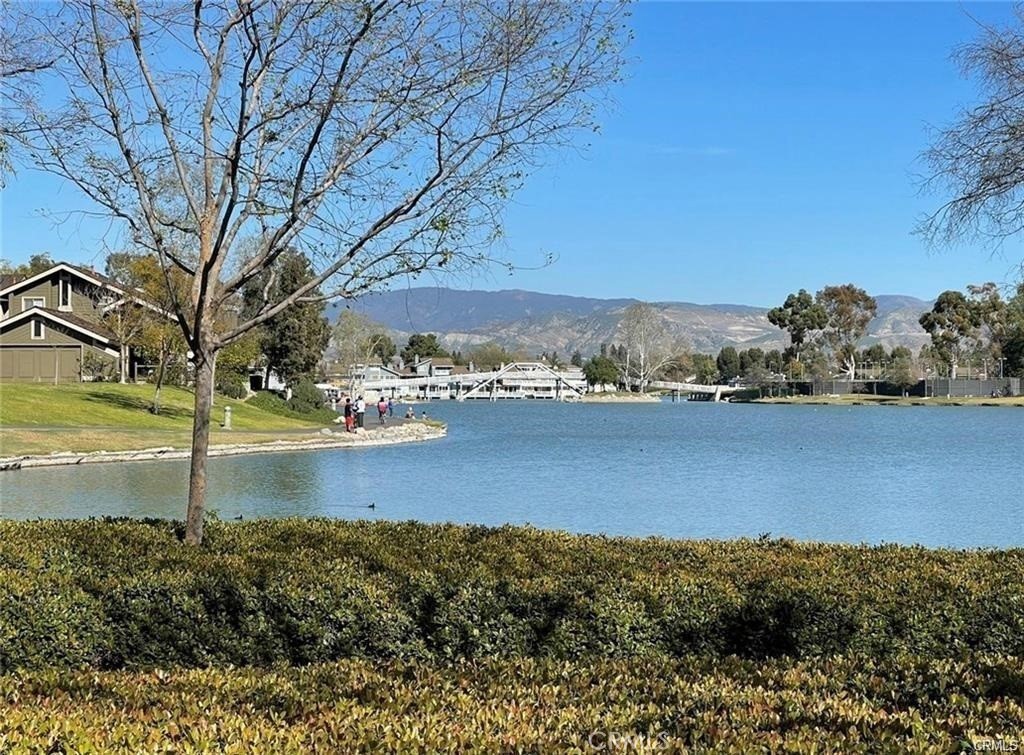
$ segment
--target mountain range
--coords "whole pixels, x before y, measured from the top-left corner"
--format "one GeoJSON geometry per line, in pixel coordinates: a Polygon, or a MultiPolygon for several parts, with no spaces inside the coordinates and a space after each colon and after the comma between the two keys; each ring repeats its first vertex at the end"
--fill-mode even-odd
{"type": "MultiPolygon", "coordinates": [[[[432,287],[418,287],[368,295],[351,305],[354,310],[389,329],[398,343],[414,332],[435,333],[447,348],[465,351],[485,342],[496,342],[510,350],[521,350],[533,354],[554,351],[564,355],[578,350],[585,355],[596,353],[602,343],[621,343],[620,322],[624,311],[638,300],[632,299],[603,299],[548,294],[519,290],[482,291],[432,287]]],[[[767,308],[733,304],[697,304],[681,302],[654,302],[666,332],[673,338],[685,341],[694,352],[717,353],[723,346],[773,348],[786,346],[786,334],[767,321],[767,308]]],[[[879,341],[887,346],[904,345],[916,350],[930,339],[917,322],[920,315],[931,307],[931,302],[904,295],[877,295],[878,311],[863,342],[865,346],[879,341]]],[[[339,312],[338,305],[333,305],[330,313],[333,320],[339,312]]]]}

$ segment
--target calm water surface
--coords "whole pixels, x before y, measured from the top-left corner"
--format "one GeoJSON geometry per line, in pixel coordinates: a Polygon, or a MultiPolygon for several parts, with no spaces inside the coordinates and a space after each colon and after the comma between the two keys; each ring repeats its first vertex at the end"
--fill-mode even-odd
{"type": "MultiPolygon", "coordinates": [[[[1021,409],[768,406],[694,403],[618,405],[567,405],[529,402],[485,403],[432,402],[429,414],[450,423],[447,439],[415,445],[212,459],[210,504],[222,518],[301,516],[468,522],[496,525],[511,522],[583,532],[699,538],[755,537],[762,533],[823,541],[919,543],[936,546],[1024,546],[1024,413],[1021,409]]],[[[188,464],[183,460],[19,471],[0,475],[0,515],[11,518],[84,517],[106,515],[183,517],[188,464]]]]}

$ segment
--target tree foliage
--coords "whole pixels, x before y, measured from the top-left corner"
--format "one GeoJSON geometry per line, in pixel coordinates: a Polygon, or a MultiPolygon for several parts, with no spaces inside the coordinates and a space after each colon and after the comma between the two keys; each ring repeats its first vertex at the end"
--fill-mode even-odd
{"type": "Polygon", "coordinates": [[[17,265],[13,265],[5,259],[0,259],[0,275],[11,276],[18,278],[27,278],[50,269],[56,264],[48,253],[39,253],[30,256],[27,262],[17,265]]]}
{"type": "Polygon", "coordinates": [[[418,359],[447,356],[448,354],[441,345],[436,335],[432,333],[423,334],[415,333],[410,336],[406,345],[402,350],[401,357],[406,364],[412,364],[418,359]]]}
{"type": "Polygon", "coordinates": [[[712,385],[717,383],[719,379],[719,373],[716,359],[712,355],[706,354],[694,354],[692,358],[694,377],[699,384],[712,385]]]}
{"type": "MultiPolygon", "coordinates": [[[[267,370],[275,372],[287,385],[293,385],[304,379],[312,378],[328,344],[330,337],[330,326],[324,313],[325,305],[322,299],[298,302],[288,309],[264,321],[259,330],[260,351],[264,359],[267,370]]],[[[288,296],[289,292],[304,286],[316,276],[308,256],[290,249],[278,257],[273,264],[249,281],[243,290],[243,317],[251,317],[265,307],[288,296]]]]}
{"type": "Polygon", "coordinates": [[[904,395],[912,387],[918,383],[918,378],[912,356],[907,348],[900,351],[894,349],[892,357],[885,367],[884,376],[887,381],[901,389],[904,395]]]}
{"type": "MultiPolygon", "coordinates": [[[[331,352],[337,365],[347,374],[353,375],[353,368],[359,365],[367,365],[379,359],[383,362],[381,355],[389,352],[393,357],[394,343],[382,327],[366,317],[346,308],[341,313],[333,329],[331,337],[331,352]]],[[[350,392],[355,390],[354,379],[349,384],[350,392]]]]}
{"type": "MultiPolygon", "coordinates": [[[[104,275],[128,295],[114,296],[105,288],[97,288],[93,292],[103,323],[115,336],[121,348],[119,363],[119,382],[127,383],[130,351],[133,347],[140,350],[147,348],[159,358],[169,357],[172,351],[181,352],[185,340],[175,338],[169,331],[174,322],[170,315],[172,298],[167,286],[175,286],[181,292],[183,283],[180,275],[173,274],[165,278],[154,255],[128,252],[115,252],[107,256],[104,275]],[[141,304],[135,297],[151,305],[141,304]]],[[[154,414],[159,412],[159,383],[153,407],[154,414]]],[[[158,366],[158,371],[163,369],[162,361],[158,366]]]]}
{"type": "Polygon", "coordinates": [[[770,323],[788,332],[795,358],[799,361],[799,355],[805,343],[814,333],[823,329],[827,325],[828,316],[823,305],[815,300],[806,290],[800,289],[797,293],[788,295],[783,305],[769,310],[767,317],[770,323]]]}
{"type": "Polygon", "coordinates": [[[919,321],[924,330],[930,334],[933,353],[950,368],[950,377],[955,378],[958,366],[978,336],[979,320],[978,311],[962,292],[951,290],[942,293],[937,298],[931,310],[923,314],[919,321]]]}
{"type": "Polygon", "coordinates": [[[382,364],[388,364],[397,353],[397,348],[393,340],[387,333],[381,332],[373,333],[372,340],[372,353],[380,360],[382,364]]]}
{"type": "Polygon", "coordinates": [[[1009,376],[1024,377],[1024,281],[1017,286],[1015,294],[1007,303],[1006,312],[1007,327],[1005,340],[1003,344],[1001,357],[1004,361],[1001,366],[1005,375],[1009,376]]]}
{"type": "Polygon", "coordinates": [[[736,349],[730,345],[721,349],[716,359],[716,367],[719,377],[722,381],[727,382],[737,377],[741,374],[741,365],[739,355],[736,349]]]}
{"type": "Polygon", "coordinates": [[[187,295],[188,281],[180,270],[170,270],[166,276],[154,254],[115,253],[108,256],[106,267],[107,275],[151,305],[150,307],[127,301],[106,316],[105,321],[114,328],[114,332],[123,331],[129,344],[141,358],[156,364],[154,396],[151,411],[158,415],[161,410],[161,391],[169,370],[174,369],[183,379],[188,348],[179,326],[172,315],[175,301],[187,295]]]}
{"type": "Polygon", "coordinates": [[[489,369],[513,362],[517,361],[517,355],[494,342],[489,342],[475,347],[470,354],[470,359],[475,367],[479,369],[489,369]]]}
{"type": "Polygon", "coordinates": [[[592,386],[599,386],[616,385],[619,380],[619,368],[615,361],[608,357],[599,354],[594,356],[583,365],[583,372],[588,384],[592,386]]]}
{"type": "Polygon", "coordinates": [[[868,325],[877,312],[877,301],[863,289],[856,287],[853,283],[834,286],[827,286],[816,294],[816,303],[822,307],[826,314],[826,323],[822,332],[823,338],[830,348],[837,362],[845,368],[849,379],[853,380],[855,376],[857,351],[857,343],[866,334],[868,325]]]}

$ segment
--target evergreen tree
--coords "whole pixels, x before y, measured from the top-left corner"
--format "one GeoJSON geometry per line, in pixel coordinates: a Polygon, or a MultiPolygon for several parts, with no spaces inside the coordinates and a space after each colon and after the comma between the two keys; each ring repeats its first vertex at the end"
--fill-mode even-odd
{"type": "Polygon", "coordinates": [[[798,362],[805,343],[814,332],[823,329],[827,324],[828,316],[824,306],[817,302],[804,288],[797,293],[789,295],[782,306],[774,308],[767,313],[767,319],[773,324],[789,333],[791,342],[791,350],[798,362]]]}
{"type": "Polygon", "coordinates": [[[449,356],[433,333],[421,334],[416,333],[410,336],[406,346],[402,349],[401,358],[407,364],[412,364],[416,358],[423,359],[435,357],[449,356]]]}
{"type": "Polygon", "coordinates": [[[397,348],[390,336],[386,334],[381,333],[377,334],[372,346],[373,354],[379,358],[382,364],[388,364],[397,352],[397,348]]]}
{"type": "MultiPolygon", "coordinates": [[[[325,303],[317,301],[303,301],[265,321],[260,330],[260,350],[265,360],[267,370],[275,372],[287,385],[296,384],[300,379],[313,377],[330,339],[330,326],[324,313],[325,303]]],[[[273,305],[282,300],[299,287],[313,280],[316,275],[308,258],[300,252],[288,251],[279,256],[272,267],[250,281],[243,290],[244,310],[249,317],[269,303],[273,305]]],[[[319,288],[311,294],[319,295],[319,288]]]]}
{"type": "Polygon", "coordinates": [[[720,350],[716,361],[716,365],[719,376],[722,381],[728,381],[739,376],[741,372],[740,360],[739,355],[734,347],[728,346],[720,350]]]}
{"type": "Polygon", "coordinates": [[[602,355],[598,355],[586,362],[583,366],[584,375],[589,385],[594,386],[600,385],[603,386],[617,383],[619,379],[619,369],[615,362],[607,356],[602,355]]]}

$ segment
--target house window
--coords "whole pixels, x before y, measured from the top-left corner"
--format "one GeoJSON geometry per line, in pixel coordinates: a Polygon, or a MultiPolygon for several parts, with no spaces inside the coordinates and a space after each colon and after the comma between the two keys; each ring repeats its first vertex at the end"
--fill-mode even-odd
{"type": "Polygon", "coordinates": [[[59,303],[58,308],[65,311],[71,311],[71,279],[66,275],[59,278],[59,303]]]}
{"type": "Polygon", "coordinates": [[[46,307],[46,301],[44,297],[22,297],[22,312],[33,307],[46,307]]]}
{"type": "Polygon", "coordinates": [[[45,337],[45,327],[43,322],[38,319],[33,319],[31,322],[31,340],[43,340],[45,337]]]}

